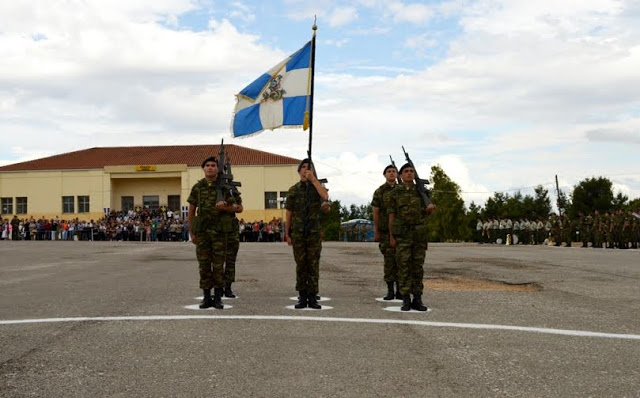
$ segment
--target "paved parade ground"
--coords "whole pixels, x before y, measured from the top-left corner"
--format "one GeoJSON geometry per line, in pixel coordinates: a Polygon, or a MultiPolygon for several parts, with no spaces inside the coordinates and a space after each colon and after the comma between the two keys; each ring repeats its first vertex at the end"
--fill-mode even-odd
{"type": "Polygon", "coordinates": [[[382,280],[382,257],[374,243],[324,243],[321,262],[320,287],[322,310],[293,310],[295,265],[290,247],[279,243],[241,243],[235,288],[238,299],[225,299],[225,310],[198,310],[198,276],[194,245],[187,243],[82,242],[4,242],[0,242],[0,397],[42,396],[53,397],[121,396],[302,397],[356,396],[419,397],[441,396],[602,397],[640,397],[640,251],[523,246],[431,244],[427,254],[425,302],[431,309],[428,313],[398,313],[399,303],[378,301],[387,288],[382,280]]]}

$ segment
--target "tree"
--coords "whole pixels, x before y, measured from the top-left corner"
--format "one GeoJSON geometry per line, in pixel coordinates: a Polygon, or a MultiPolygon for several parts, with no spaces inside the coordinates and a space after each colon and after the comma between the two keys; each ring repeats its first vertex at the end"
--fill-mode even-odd
{"type": "Polygon", "coordinates": [[[576,217],[579,213],[588,214],[592,213],[596,210],[601,213],[606,212],[612,209],[614,204],[614,197],[612,189],[612,182],[608,179],[604,177],[595,177],[586,179],[581,181],[574,187],[572,195],[572,203],[569,209],[570,217],[576,217]]]}
{"type": "Polygon", "coordinates": [[[433,191],[431,195],[431,200],[437,207],[436,211],[428,218],[429,236],[430,240],[441,241],[461,240],[466,238],[471,235],[467,223],[464,202],[461,197],[461,191],[459,185],[452,181],[439,165],[436,165],[431,168],[431,178],[433,185],[433,191]]]}
{"type": "Polygon", "coordinates": [[[502,211],[502,209],[506,202],[505,195],[504,193],[495,192],[493,197],[488,198],[483,210],[482,215],[483,218],[500,218],[502,211]]]}
{"type": "Polygon", "coordinates": [[[464,240],[471,240],[473,237],[473,232],[475,231],[478,219],[481,218],[480,215],[482,211],[482,207],[478,206],[472,201],[469,207],[469,209],[466,215],[466,223],[468,231],[468,235],[464,237],[464,240]]]}
{"type": "Polygon", "coordinates": [[[321,213],[320,220],[324,233],[324,240],[329,241],[335,241],[340,239],[340,230],[341,216],[342,210],[346,208],[340,204],[339,200],[330,201],[331,205],[329,213],[321,213]]]}
{"type": "Polygon", "coordinates": [[[532,215],[531,213],[530,217],[538,219],[547,219],[552,209],[548,191],[541,185],[534,188],[535,196],[533,200],[532,215]]]}
{"type": "Polygon", "coordinates": [[[636,211],[640,211],[640,198],[638,198],[631,200],[626,206],[626,210],[636,211]]]}

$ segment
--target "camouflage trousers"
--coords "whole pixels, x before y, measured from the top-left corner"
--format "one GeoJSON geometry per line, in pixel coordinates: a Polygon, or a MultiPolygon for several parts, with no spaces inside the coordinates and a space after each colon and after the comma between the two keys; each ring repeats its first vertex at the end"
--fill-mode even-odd
{"type": "Polygon", "coordinates": [[[306,237],[296,234],[291,237],[295,262],[296,262],[296,289],[301,295],[308,294],[317,294],[319,290],[319,265],[321,250],[321,237],[319,233],[313,233],[306,237]]]}
{"type": "Polygon", "coordinates": [[[398,275],[397,277],[398,270],[396,260],[395,258],[396,254],[396,249],[390,246],[389,236],[388,232],[381,232],[380,235],[379,249],[382,254],[384,258],[384,282],[392,282],[397,281],[398,275]]]}
{"type": "Polygon", "coordinates": [[[397,242],[396,253],[396,261],[398,269],[398,281],[400,289],[400,293],[404,296],[409,294],[418,295],[422,295],[423,291],[424,265],[426,256],[427,242],[425,238],[413,232],[409,231],[406,235],[396,237],[397,242]]]}
{"type": "Polygon", "coordinates": [[[212,229],[196,233],[196,256],[199,264],[200,282],[200,289],[224,288],[224,271],[223,267],[226,255],[227,239],[228,233],[217,232],[212,229]]]}
{"type": "Polygon", "coordinates": [[[230,283],[235,282],[236,268],[236,261],[237,255],[239,248],[239,237],[237,232],[232,232],[227,234],[226,255],[224,270],[224,275],[225,283],[230,283]]]}

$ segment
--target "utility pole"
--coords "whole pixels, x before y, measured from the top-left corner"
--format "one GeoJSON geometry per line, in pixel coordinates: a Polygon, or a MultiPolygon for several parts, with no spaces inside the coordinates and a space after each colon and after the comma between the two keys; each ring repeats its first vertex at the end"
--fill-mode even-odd
{"type": "Polygon", "coordinates": [[[555,176],[556,189],[557,193],[557,204],[559,215],[562,216],[561,199],[561,194],[559,189],[558,178],[557,173],[555,176]]]}

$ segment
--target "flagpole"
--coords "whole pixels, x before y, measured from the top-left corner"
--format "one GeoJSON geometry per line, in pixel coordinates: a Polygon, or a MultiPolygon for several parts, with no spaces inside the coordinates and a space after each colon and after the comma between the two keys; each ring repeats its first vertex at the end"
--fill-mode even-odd
{"type": "Polygon", "coordinates": [[[312,146],[313,117],[313,110],[314,88],[315,62],[316,36],[317,27],[316,23],[316,19],[314,16],[314,23],[312,27],[313,33],[311,43],[311,71],[310,88],[309,111],[309,140],[308,157],[311,158],[312,146]]]}

